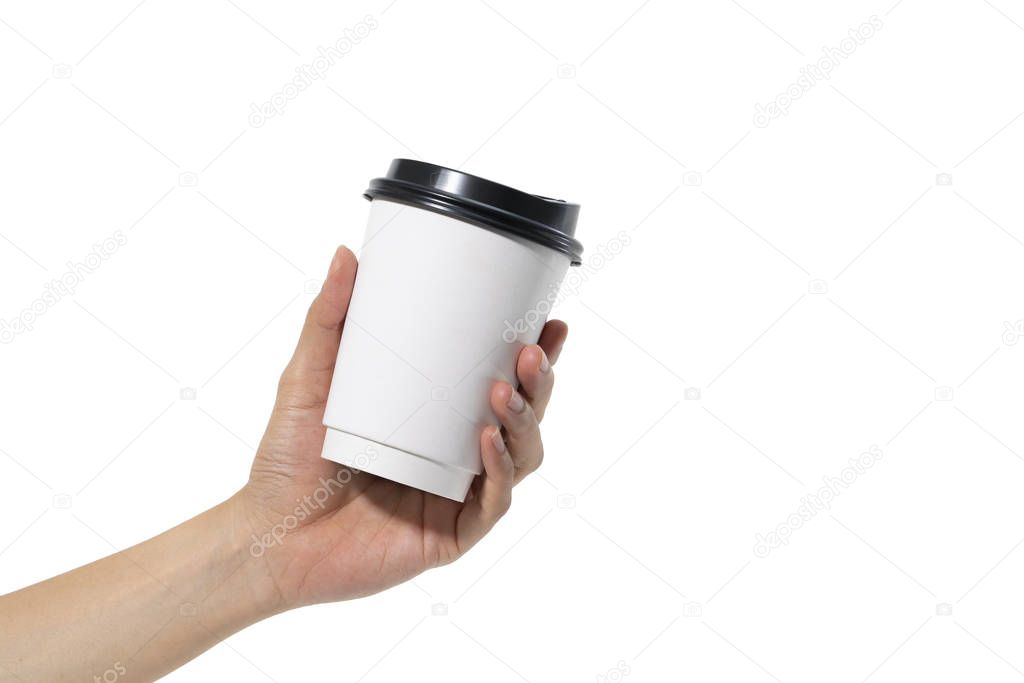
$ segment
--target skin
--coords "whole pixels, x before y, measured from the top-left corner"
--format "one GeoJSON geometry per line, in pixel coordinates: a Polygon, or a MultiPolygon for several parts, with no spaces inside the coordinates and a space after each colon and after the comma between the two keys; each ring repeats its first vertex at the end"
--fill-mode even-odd
{"type": "Polygon", "coordinates": [[[550,397],[554,379],[552,369],[569,331],[562,321],[548,321],[537,344],[523,348],[517,360],[518,391],[505,381],[494,384],[488,399],[501,424],[483,428],[479,441],[484,471],[475,481],[465,503],[458,503],[361,472],[349,471],[319,457],[326,429],[321,424],[357,267],[356,257],[342,246],[336,251],[323,287],[309,309],[297,347],[280,380],[275,407],[253,463],[247,484],[229,499],[161,535],[93,563],[0,598],[0,681],[149,681],[166,674],[242,628],[278,613],[305,605],[356,598],[379,592],[460,557],[479,541],[509,509],[513,486],[539,467],[544,456],[539,426],[550,397]],[[345,485],[332,487],[322,504],[306,505],[307,514],[296,516],[297,501],[308,500],[333,476],[345,485]],[[280,541],[254,546],[254,541],[287,528],[280,541]]]}

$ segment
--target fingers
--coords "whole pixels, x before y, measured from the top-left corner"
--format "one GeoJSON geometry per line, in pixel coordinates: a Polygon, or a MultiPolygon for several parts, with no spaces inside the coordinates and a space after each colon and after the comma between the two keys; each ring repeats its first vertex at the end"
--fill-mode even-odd
{"type": "Polygon", "coordinates": [[[544,350],[552,364],[556,363],[568,334],[568,327],[566,323],[560,320],[555,319],[547,322],[544,327],[537,344],[544,350]]]}
{"type": "Polygon", "coordinates": [[[283,385],[292,382],[303,384],[311,391],[326,398],[339,346],[343,321],[347,312],[356,274],[357,262],[353,252],[342,246],[337,249],[331,263],[328,273],[321,290],[310,306],[296,349],[282,380],[283,385]]]}
{"type": "Polygon", "coordinates": [[[531,405],[539,421],[543,419],[550,397],[554,382],[554,374],[551,367],[558,358],[568,333],[568,328],[563,321],[554,320],[546,323],[538,344],[526,347],[520,353],[517,363],[516,373],[520,383],[520,389],[531,405]]]}
{"type": "Polygon", "coordinates": [[[479,487],[474,498],[466,503],[459,515],[456,528],[459,552],[464,553],[485,535],[505,513],[509,509],[516,470],[509,450],[502,438],[499,427],[488,427],[481,433],[481,454],[484,470],[479,487]]]}
{"type": "Polygon", "coordinates": [[[538,420],[529,402],[508,383],[500,382],[493,387],[490,398],[492,408],[504,427],[507,445],[515,470],[514,483],[519,483],[524,477],[537,469],[543,460],[543,447],[538,420]]]}
{"type": "Polygon", "coordinates": [[[538,343],[523,350],[517,362],[517,373],[523,392],[517,392],[509,383],[501,382],[494,385],[490,397],[491,407],[504,427],[505,437],[499,427],[487,427],[481,435],[481,454],[484,470],[472,497],[468,499],[459,515],[456,529],[460,554],[464,553],[490,530],[510,507],[513,486],[540,466],[543,459],[543,448],[535,406],[546,407],[554,380],[550,367],[558,357],[569,330],[564,322],[555,320],[546,324],[538,343]]]}
{"type": "Polygon", "coordinates": [[[524,348],[521,352],[517,362],[516,374],[520,384],[520,390],[526,397],[533,409],[538,421],[543,418],[554,384],[554,374],[548,357],[540,347],[535,345],[524,348]]]}

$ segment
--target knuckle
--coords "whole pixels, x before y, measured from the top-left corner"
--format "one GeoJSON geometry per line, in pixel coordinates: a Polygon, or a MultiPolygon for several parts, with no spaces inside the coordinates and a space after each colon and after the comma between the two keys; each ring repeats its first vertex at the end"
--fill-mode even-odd
{"type": "Polygon", "coordinates": [[[305,319],[308,321],[315,321],[316,318],[324,298],[323,292],[321,291],[316,294],[310,303],[309,307],[308,307],[305,319]]]}
{"type": "Polygon", "coordinates": [[[514,477],[517,468],[515,462],[512,457],[504,457],[502,460],[502,472],[505,477],[510,478],[514,477]]]}
{"type": "Polygon", "coordinates": [[[516,413],[509,410],[504,411],[507,417],[502,420],[507,432],[521,438],[522,436],[530,433],[537,423],[536,416],[528,400],[524,408],[521,413],[516,413]]]}
{"type": "Polygon", "coordinates": [[[531,409],[530,416],[530,421],[529,432],[530,436],[540,442],[541,440],[540,419],[531,409]]]}
{"type": "Polygon", "coordinates": [[[278,395],[286,393],[293,387],[296,381],[295,378],[295,371],[291,362],[290,361],[280,375],[277,386],[278,395]]]}
{"type": "Polygon", "coordinates": [[[326,391],[320,390],[302,376],[299,370],[289,363],[278,382],[276,407],[280,409],[319,409],[326,404],[326,391]]]}
{"type": "Polygon", "coordinates": [[[511,492],[507,492],[502,498],[499,502],[497,510],[498,516],[499,518],[508,512],[511,506],[512,499],[511,492]]]}

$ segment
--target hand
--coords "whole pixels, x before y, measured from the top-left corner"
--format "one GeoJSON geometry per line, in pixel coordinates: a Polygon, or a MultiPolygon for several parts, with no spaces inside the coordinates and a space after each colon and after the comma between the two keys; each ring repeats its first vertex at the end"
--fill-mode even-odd
{"type": "Polygon", "coordinates": [[[548,321],[537,344],[522,349],[516,364],[520,392],[504,381],[494,384],[489,401],[503,428],[486,427],[479,437],[484,473],[478,476],[463,504],[364,473],[340,472],[344,467],[320,458],[325,432],[322,421],[357,266],[354,254],[342,246],[335,254],[323,288],[310,307],[296,350],[280,381],[276,404],[255,458],[247,485],[232,499],[251,528],[254,540],[252,554],[262,559],[278,593],[280,608],[366,596],[410,579],[425,570],[455,560],[481,539],[510,507],[512,487],[541,464],[543,448],[538,425],[550,397],[554,377],[550,366],[556,361],[568,332],[562,321],[548,321]],[[334,477],[347,483],[324,496],[322,481],[334,477]]]}
{"type": "Polygon", "coordinates": [[[521,394],[504,382],[494,384],[489,400],[505,431],[490,425],[479,435],[484,473],[478,476],[465,503],[459,503],[337,465],[320,457],[326,429],[321,425],[356,270],[355,255],[342,247],[336,252],[323,288],[310,308],[297,348],[280,381],[276,404],[246,485],[232,498],[150,539],[79,568],[0,598],[0,678],[11,672],[16,680],[81,680],[116,663],[126,665],[132,680],[155,680],[239,630],[275,613],[306,604],[368,595],[414,577],[422,571],[456,559],[481,539],[509,507],[512,487],[541,464],[542,448],[538,424],[551,393],[553,377],[550,367],[562,348],[568,328],[555,320],[544,327],[539,345],[523,348],[516,362],[521,394]]]}

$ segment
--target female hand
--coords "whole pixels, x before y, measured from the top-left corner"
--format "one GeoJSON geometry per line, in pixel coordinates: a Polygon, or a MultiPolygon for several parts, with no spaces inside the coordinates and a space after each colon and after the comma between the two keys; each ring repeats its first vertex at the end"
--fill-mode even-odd
{"type": "Polygon", "coordinates": [[[484,471],[476,480],[463,504],[364,473],[353,472],[320,457],[325,431],[322,421],[357,266],[356,257],[343,246],[336,251],[321,292],[311,305],[294,355],[281,377],[276,404],[256,456],[247,485],[232,500],[252,529],[251,555],[263,562],[276,590],[280,609],[369,595],[409,579],[430,568],[455,560],[481,539],[510,507],[512,487],[541,464],[543,449],[539,426],[553,386],[552,364],[556,361],[567,335],[567,326],[559,320],[546,323],[538,344],[522,349],[516,367],[520,390],[500,381],[491,388],[490,403],[502,426],[485,427],[479,438],[484,471]]]}

